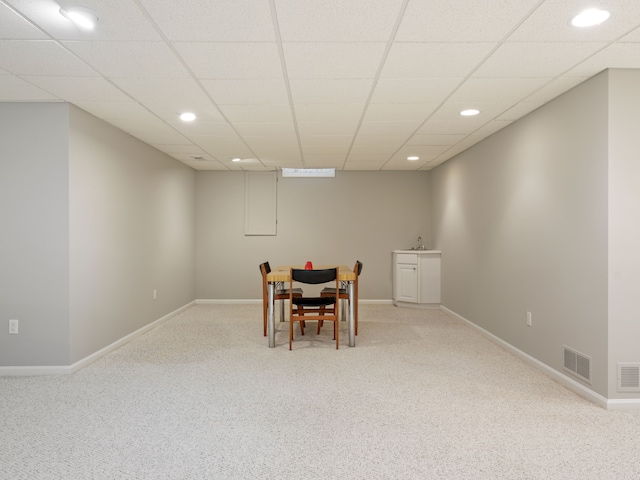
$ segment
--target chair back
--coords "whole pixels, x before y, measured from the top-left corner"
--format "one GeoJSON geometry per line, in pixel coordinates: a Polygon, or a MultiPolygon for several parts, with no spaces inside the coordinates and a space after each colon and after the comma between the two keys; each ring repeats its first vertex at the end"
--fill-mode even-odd
{"type": "Polygon", "coordinates": [[[307,284],[320,284],[335,281],[338,277],[338,268],[331,268],[329,269],[312,270],[296,269],[291,269],[291,282],[295,281],[307,284]]]}
{"type": "Polygon", "coordinates": [[[363,263],[358,260],[354,266],[354,271],[356,274],[356,276],[360,276],[360,275],[362,271],[363,263]]]}

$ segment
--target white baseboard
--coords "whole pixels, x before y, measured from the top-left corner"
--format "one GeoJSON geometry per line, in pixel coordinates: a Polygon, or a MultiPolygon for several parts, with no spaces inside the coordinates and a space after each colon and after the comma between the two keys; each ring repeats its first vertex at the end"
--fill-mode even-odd
{"type": "Polygon", "coordinates": [[[590,401],[606,409],[617,410],[623,410],[640,409],[640,399],[608,399],[593,391],[569,377],[538,360],[470,321],[453,311],[441,305],[441,309],[461,320],[484,336],[507,350],[538,370],[550,377],[573,392],[590,401]]]}
{"type": "Polygon", "coordinates": [[[151,323],[146,325],[92,354],[68,366],[0,366],[0,376],[23,376],[50,375],[71,374],[87,366],[107,354],[126,344],[135,338],[162,324],[194,305],[197,302],[193,301],[185,305],[151,323]]]}

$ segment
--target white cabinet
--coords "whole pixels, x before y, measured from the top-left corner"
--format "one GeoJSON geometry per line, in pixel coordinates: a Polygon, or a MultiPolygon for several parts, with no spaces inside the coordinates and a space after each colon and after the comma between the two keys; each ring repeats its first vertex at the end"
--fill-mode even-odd
{"type": "Polygon", "coordinates": [[[395,305],[400,306],[434,306],[440,304],[440,270],[441,252],[433,250],[400,250],[393,252],[393,300],[395,305]]]}

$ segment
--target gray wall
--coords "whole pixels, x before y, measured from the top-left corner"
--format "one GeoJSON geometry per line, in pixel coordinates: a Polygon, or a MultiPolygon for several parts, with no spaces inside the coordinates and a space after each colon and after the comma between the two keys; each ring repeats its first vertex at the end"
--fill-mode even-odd
{"type": "Polygon", "coordinates": [[[70,150],[70,255],[71,362],[77,361],[195,299],[195,171],[138,140],[75,107],[71,107],[70,150]],[[153,290],[157,290],[157,299],[153,300],[153,290]]]}
{"type": "Polygon", "coordinates": [[[609,312],[609,394],[610,398],[640,398],[639,394],[621,394],[617,392],[617,362],[640,362],[640,304],[638,297],[640,290],[640,256],[638,249],[640,242],[640,164],[639,160],[640,144],[640,70],[609,70],[609,138],[609,249],[609,312]]]}
{"type": "Polygon", "coordinates": [[[195,299],[195,173],[192,169],[86,113],[68,104],[0,104],[0,141],[2,148],[0,183],[0,216],[3,232],[0,239],[0,366],[68,366],[195,299]],[[7,323],[10,318],[20,319],[20,335],[8,335],[7,323]],[[153,289],[158,291],[157,301],[153,300],[153,289]]]}
{"type": "Polygon", "coordinates": [[[592,385],[584,385],[606,398],[622,398],[635,396],[616,392],[615,361],[640,361],[637,298],[640,265],[636,250],[640,235],[637,227],[640,174],[637,163],[638,134],[638,72],[618,72],[612,77],[605,71],[432,171],[433,230],[436,247],[443,249],[442,302],[448,308],[558,371],[563,371],[563,344],[592,357],[592,385]],[[526,327],[526,311],[532,312],[533,327],[526,327]]]}
{"type": "Polygon", "coordinates": [[[23,104],[0,103],[0,361],[0,365],[20,365],[69,364],[69,286],[68,129],[68,106],[64,104],[23,104]],[[20,323],[20,335],[8,335],[8,319],[18,319],[20,323]]]}
{"type": "Polygon", "coordinates": [[[211,172],[199,171],[196,179],[197,299],[260,299],[262,294],[258,265],[267,260],[274,266],[281,264],[302,264],[309,259],[316,265],[325,263],[354,264],[357,258],[364,263],[360,284],[360,299],[387,300],[391,299],[391,253],[393,249],[413,246],[420,234],[428,245],[430,241],[429,194],[429,172],[362,172],[338,171],[335,178],[278,178],[278,223],[276,236],[244,236],[244,174],[240,172],[211,172]]]}

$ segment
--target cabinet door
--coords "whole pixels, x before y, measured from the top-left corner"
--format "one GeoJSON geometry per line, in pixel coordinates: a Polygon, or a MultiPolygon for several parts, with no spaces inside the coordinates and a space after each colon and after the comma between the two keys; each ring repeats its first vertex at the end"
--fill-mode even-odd
{"type": "Polygon", "coordinates": [[[420,262],[420,303],[431,304],[435,304],[440,303],[440,255],[432,255],[426,254],[421,257],[420,262]]]}
{"type": "Polygon", "coordinates": [[[396,301],[417,303],[418,299],[417,297],[418,291],[417,264],[396,264],[396,291],[396,301]]]}

